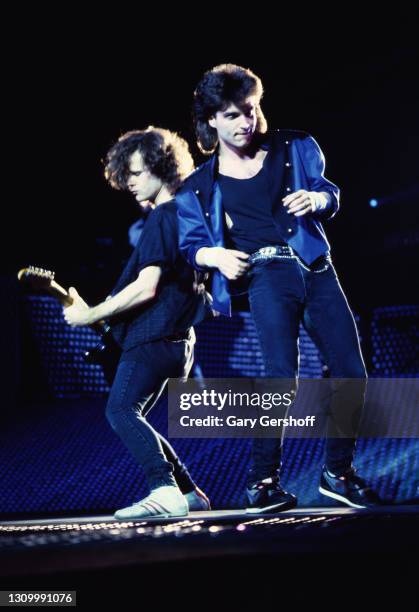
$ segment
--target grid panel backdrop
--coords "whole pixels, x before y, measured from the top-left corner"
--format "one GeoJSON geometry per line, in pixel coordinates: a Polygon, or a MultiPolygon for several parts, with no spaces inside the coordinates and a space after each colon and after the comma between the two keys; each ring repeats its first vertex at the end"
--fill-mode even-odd
{"type": "MultiPolygon", "coordinates": [[[[28,301],[33,330],[50,393],[56,400],[33,404],[17,413],[0,435],[0,474],[2,485],[0,512],[3,516],[46,513],[57,514],[108,512],[133,502],[147,492],[141,471],[107,423],[103,414],[108,386],[99,367],[85,364],[81,353],[96,344],[97,338],[91,330],[67,327],[62,317],[61,309],[52,298],[36,297],[28,301]]],[[[172,443],[189,468],[198,485],[207,492],[216,508],[242,507],[246,473],[250,460],[250,440],[173,439],[172,443]]],[[[237,313],[231,321],[220,317],[199,326],[195,374],[211,377],[259,376],[264,372],[255,330],[249,313],[237,313]]],[[[358,441],[356,464],[361,474],[370,479],[383,499],[406,502],[418,495],[418,480],[413,477],[419,472],[418,442],[410,439],[363,439],[358,441]]],[[[412,305],[377,309],[373,314],[371,324],[372,376],[417,376],[419,369],[414,346],[419,308],[412,305]]],[[[284,441],[283,485],[298,495],[300,506],[335,505],[333,501],[320,495],[317,488],[324,447],[324,441],[304,439],[284,441]]],[[[300,339],[300,372],[303,377],[321,377],[322,364],[316,349],[302,329],[300,339]]],[[[150,420],[163,434],[168,429],[165,398],[153,410],[150,420]]]]}

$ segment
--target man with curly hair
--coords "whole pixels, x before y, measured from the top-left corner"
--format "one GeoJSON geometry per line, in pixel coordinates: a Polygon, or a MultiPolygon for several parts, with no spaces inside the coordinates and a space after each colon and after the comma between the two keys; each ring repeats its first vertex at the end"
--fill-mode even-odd
{"type": "MultiPolygon", "coordinates": [[[[231,311],[230,293],[239,280],[246,279],[251,311],[258,334],[267,378],[274,379],[277,391],[292,380],[295,392],[298,372],[298,334],[301,321],[316,342],[334,378],[357,380],[355,385],[338,385],[333,407],[338,426],[330,420],[326,449],[326,463],[322,470],[320,492],[355,508],[378,504],[378,498],[352,467],[355,438],[347,432],[356,430],[364,400],[366,373],[354,320],[332,264],[329,245],[322,224],[334,216],[339,206],[339,188],[324,177],[325,158],[315,138],[304,132],[284,129],[269,131],[260,105],[263,93],[262,81],[251,70],[232,64],[222,64],[206,72],[194,92],[193,117],[198,147],[211,158],[189,177],[177,195],[181,250],[191,265],[202,271],[212,270],[212,293],[214,309],[230,317],[231,311]],[[339,431],[340,420],[349,404],[354,426],[346,429],[342,437],[330,435],[339,431]]],[[[276,512],[296,506],[296,497],[281,488],[279,481],[281,462],[281,437],[270,439],[261,437],[253,441],[253,463],[248,476],[247,488],[248,512],[276,512]]]]}
{"type": "Polygon", "coordinates": [[[90,325],[98,321],[109,319],[113,335],[123,350],[108,399],[106,413],[109,423],[144,470],[151,493],[145,498],[115,513],[115,518],[122,520],[162,516],[186,516],[189,510],[204,510],[210,508],[209,499],[196,485],[169,442],[151,426],[146,417],[161,395],[170,377],[186,379],[192,366],[195,337],[193,326],[205,318],[207,309],[202,292],[196,290],[194,272],[181,256],[178,247],[178,228],[174,195],[182,181],[193,169],[193,161],[186,142],[175,133],[151,126],[145,130],[132,131],[124,134],[108,152],[105,175],[111,186],[117,189],[130,191],[143,208],[152,206],[153,210],[149,213],[139,240],[110,297],[94,307],[89,307],[73,287],[69,290],[74,304],[64,309],[65,320],[71,325],[90,325]]]}

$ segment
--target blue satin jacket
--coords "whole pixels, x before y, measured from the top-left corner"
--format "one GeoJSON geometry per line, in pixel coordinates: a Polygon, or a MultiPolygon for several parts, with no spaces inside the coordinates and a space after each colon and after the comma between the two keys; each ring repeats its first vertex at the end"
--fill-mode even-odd
{"type": "MultiPolygon", "coordinates": [[[[334,216],[339,207],[339,190],[337,186],[324,177],[325,158],[318,144],[313,137],[305,132],[294,130],[275,130],[269,133],[262,147],[269,150],[265,166],[268,171],[270,192],[273,203],[272,213],[274,222],[281,237],[309,264],[321,255],[328,252],[330,248],[321,222],[334,216]],[[300,189],[319,192],[327,192],[330,197],[326,208],[313,214],[297,217],[290,215],[285,211],[281,201],[285,193],[292,193],[300,189]]],[[[227,231],[220,187],[217,181],[217,154],[214,154],[209,160],[197,168],[186,180],[176,195],[177,209],[179,224],[179,244],[181,252],[190,264],[196,269],[204,272],[209,270],[199,266],[196,262],[195,257],[198,250],[203,247],[225,246],[227,231]]],[[[217,270],[213,270],[211,290],[214,310],[231,317],[231,299],[228,280],[217,270]]]]}

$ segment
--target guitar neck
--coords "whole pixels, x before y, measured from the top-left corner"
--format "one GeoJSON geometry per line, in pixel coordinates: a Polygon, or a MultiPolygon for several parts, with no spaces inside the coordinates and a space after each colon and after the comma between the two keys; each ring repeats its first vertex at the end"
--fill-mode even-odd
{"type": "Polygon", "coordinates": [[[46,287],[47,292],[55,298],[59,300],[61,304],[65,307],[71,306],[74,300],[70,296],[68,292],[54,280],[52,280],[49,285],[50,286],[46,287]]]}
{"type": "MultiPolygon", "coordinates": [[[[54,280],[52,280],[47,288],[46,287],[47,292],[55,298],[59,300],[61,304],[65,307],[71,306],[73,304],[73,300],[67,291],[54,280]]],[[[93,330],[98,333],[103,333],[108,327],[105,321],[99,321],[89,326],[93,330]]]]}

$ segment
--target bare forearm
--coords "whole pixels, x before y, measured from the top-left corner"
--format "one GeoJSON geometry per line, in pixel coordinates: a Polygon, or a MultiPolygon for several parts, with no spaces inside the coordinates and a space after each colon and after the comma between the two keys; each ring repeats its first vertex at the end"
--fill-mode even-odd
{"type": "Polygon", "coordinates": [[[155,295],[155,291],[148,288],[142,287],[135,281],[128,285],[116,295],[99,304],[96,306],[90,308],[89,318],[92,323],[114,316],[146,302],[152,299],[155,295]]]}

